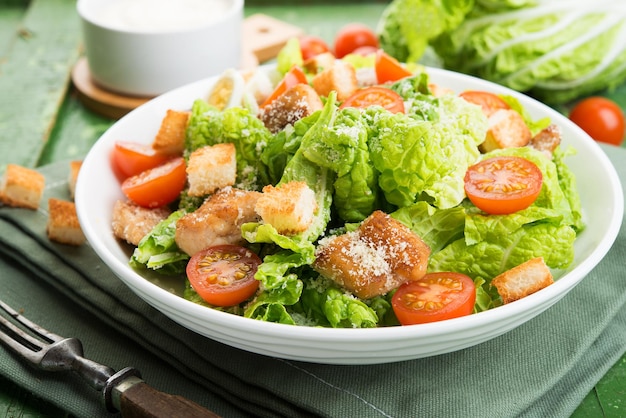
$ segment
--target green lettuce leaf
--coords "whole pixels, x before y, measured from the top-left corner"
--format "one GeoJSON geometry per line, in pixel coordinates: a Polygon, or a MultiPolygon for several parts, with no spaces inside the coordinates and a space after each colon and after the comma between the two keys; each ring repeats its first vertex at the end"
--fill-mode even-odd
{"type": "MultiPolygon", "coordinates": [[[[305,313],[307,317],[315,319],[317,324],[323,326],[328,326],[336,328],[369,328],[376,327],[379,322],[379,317],[375,310],[368,306],[365,302],[346,292],[336,287],[331,285],[321,288],[315,283],[306,287],[302,295],[299,307],[305,313]]],[[[384,315],[384,308],[382,312],[384,315]]]]}
{"type": "Polygon", "coordinates": [[[177,274],[184,273],[189,256],[177,247],[175,240],[176,221],[182,217],[186,212],[182,210],[178,210],[169,215],[169,217],[157,224],[139,243],[135,249],[130,259],[130,265],[135,268],[147,268],[165,274],[177,274]]]}
{"type": "Polygon", "coordinates": [[[391,216],[410,228],[414,232],[430,247],[432,253],[436,253],[452,242],[462,237],[465,229],[466,212],[463,206],[459,206],[447,209],[438,209],[430,205],[426,202],[418,202],[413,205],[401,208],[391,213],[391,216]]]}
{"type": "Polygon", "coordinates": [[[220,143],[233,143],[236,149],[237,169],[236,187],[247,190],[259,190],[265,185],[269,183],[269,177],[267,168],[261,158],[262,150],[272,138],[272,134],[258,118],[247,109],[236,107],[229,108],[221,111],[209,105],[206,101],[198,99],[194,102],[186,131],[185,146],[185,155],[187,156],[196,149],[208,145],[214,145],[220,143]]]}
{"type": "Polygon", "coordinates": [[[469,245],[464,238],[459,239],[432,256],[429,261],[429,271],[454,271],[466,274],[471,277],[484,279],[488,283],[497,275],[534,257],[543,257],[548,266],[555,269],[563,269],[570,265],[574,258],[574,241],[576,237],[576,232],[571,226],[546,223],[527,224],[506,235],[501,235],[497,241],[482,241],[469,245]]]}
{"type": "Polygon", "coordinates": [[[245,307],[244,316],[249,318],[273,321],[277,320],[282,323],[295,324],[295,321],[287,311],[286,307],[295,304],[301,297],[303,286],[303,282],[294,270],[313,261],[302,254],[286,251],[282,251],[275,254],[265,256],[255,275],[256,279],[260,281],[260,291],[254,299],[245,307]]]}
{"type": "Polygon", "coordinates": [[[387,7],[382,15],[377,28],[381,47],[393,56],[402,61],[418,61],[424,53],[431,40],[455,28],[463,21],[474,5],[475,0],[394,0],[387,7]]]}
{"type": "Polygon", "coordinates": [[[480,108],[469,103],[453,95],[446,95],[429,104],[437,106],[433,109],[437,114],[436,120],[432,121],[417,120],[406,115],[380,112],[373,116],[376,121],[370,142],[370,153],[374,166],[379,172],[379,184],[388,202],[399,207],[408,206],[420,200],[427,201],[437,208],[449,208],[457,205],[464,199],[464,186],[463,181],[465,170],[479,158],[478,145],[484,141],[487,128],[487,120],[480,108]]]}

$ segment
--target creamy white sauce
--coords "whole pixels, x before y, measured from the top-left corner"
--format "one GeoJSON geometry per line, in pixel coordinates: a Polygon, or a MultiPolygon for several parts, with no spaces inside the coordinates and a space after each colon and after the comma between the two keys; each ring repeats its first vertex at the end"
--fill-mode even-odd
{"type": "Polygon", "coordinates": [[[232,3],[226,0],[109,0],[103,4],[102,8],[93,19],[101,25],[121,30],[159,32],[172,31],[200,27],[218,19],[226,13],[232,3]]]}

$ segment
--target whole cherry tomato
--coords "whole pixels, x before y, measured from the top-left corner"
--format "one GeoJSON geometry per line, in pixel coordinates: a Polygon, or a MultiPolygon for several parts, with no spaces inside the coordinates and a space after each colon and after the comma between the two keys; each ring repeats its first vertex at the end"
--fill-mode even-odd
{"type": "Polygon", "coordinates": [[[335,38],[334,44],[335,54],[336,58],[341,58],[353,52],[358,48],[366,46],[370,46],[378,48],[379,44],[377,36],[374,31],[364,24],[358,23],[351,23],[340,29],[335,38]]]}
{"type": "Polygon", "coordinates": [[[621,145],[624,139],[625,131],[625,119],[623,111],[616,103],[609,99],[601,97],[590,97],[577,103],[572,110],[568,118],[580,127],[596,141],[617,145],[621,145]]]}
{"type": "Polygon", "coordinates": [[[316,36],[309,35],[301,37],[299,40],[302,56],[305,61],[313,57],[322,53],[329,52],[330,48],[324,40],[316,36]]]}

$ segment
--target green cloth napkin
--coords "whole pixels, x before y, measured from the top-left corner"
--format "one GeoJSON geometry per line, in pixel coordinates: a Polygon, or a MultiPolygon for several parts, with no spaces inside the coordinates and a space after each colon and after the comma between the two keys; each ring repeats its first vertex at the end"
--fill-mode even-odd
{"type": "MultiPolygon", "coordinates": [[[[185,396],[226,417],[251,416],[467,417],[552,416],[569,416],[626,349],[626,272],[623,267],[626,251],[626,230],[623,224],[616,242],[605,259],[574,289],[552,308],[518,328],[483,344],[449,354],[390,364],[358,366],[322,365],[272,358],[242,351],[202,337],[177,325],[139,299],[114,276],[86,244],[77,248],[51,243],[45,236],[47,197],[69,198],[67,191],[68,163],[58,163],[41,168],[48,181],[42,208],[37,211],[0,207],[0,298],[34,321],[61,335],[79,337],[84,343],[86,356],[117,369],[131,365],[140,369],[145,380],[158,389],[185,396]]],[[[73,375],[47,373],[34,370],[0,348],[0,374],[78,417],[106,416],[99,395],[73,375]]],[[[604,147],[623,179],[626,184],[626,149],[604,147]]]]}

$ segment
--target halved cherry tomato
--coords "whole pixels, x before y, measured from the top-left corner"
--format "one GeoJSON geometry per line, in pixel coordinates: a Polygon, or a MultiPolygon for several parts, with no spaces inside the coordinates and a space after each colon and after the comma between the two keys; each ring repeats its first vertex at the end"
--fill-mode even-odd
{"type": "Polygon", "coordinates": [[[473,279],[463,274],[451,272],[428,273],[422,278],[416,281],[407,282],[399,287],[392,297],[392,307],[397,318],[402,325],[409,325],[433,322],[465,316],[472,313],[476,296],[476,291],[473,279]]]}
{"type": "Polygon", "coordinates": [[[300,47],[303,59],[305,61],[313,57],[322,53],[331,51],[327,44],[322,38],[316,36],[308,35],[299,38],[300,47]]]}
{"type": "Polygon", "coordinates": [[[165,163],[171,157],[157,152],[149,145],[132,142],[122,141],[117,141],[115,144],[111,154],[112,163],[114,171],[123,179],[137,174],[165,163]]]}
{"type": "Polygon", "coordinates": [[[490,214],[510,214],[526,208],[534,202],[541,191],[543,179],[542,172],[534,163],[524,158],[512,156],[500,156],[486,159],[468,168],[464,181],[466,194],[472,203],[480,209],[490,214]]]}
{"type": "Polygon", "coordinates": [[[394,82],[401,79],[413,75],[410,71],[400,64],[401,63],[381,49],[378,50],[376,55],[375,70],[378,83],[382,84],[390,82],[394,82]]]}
{"type": "Polygon", "coordinates": [[[199,296],[212,305],[224,307],[236,305],[250,298],[258,290],[259,282],[254,277],[261,260],[255,253],[243,247],[235,245],[222,245],[205,248],[192,256],[186,268],[186,272],[190,283],[199,296]]]}
{"type": "Polygon", "coordinates": [[[308,83],[307,77],[301,68],[297,66],[293,66],[289,72],[288,71],[275,89],[270,95],[264,102],[260,107],[264,107],[272,102],[290,88],[300,83],[308,83]]]}
{"type": "Polygon", "coordinates": [[[625,132],[625,119],[623,111],[616,103],[609,99],[601,97],[591,97],[581,101],[575,105],[570,114],[569,118],[586,132],[596,141],[617,145],[621,145],[624,140],[625,132]]]}
{"type": "Polygon", "coordinates": [[[124,194],[131,200],[140,206],[152,208],[162,206],[170,203],[177,199],[185,186],[186,180],[186,168],[184,159],[181,157],[177,157],[157,167],[145,171],[137,175],[129,177],[122,183],[121,188],[124,194]]]}
{"type": "Polygon", "coordinates": [[[378,38],[374,31],[364,24],[358,23],[351,23],[341,28],[336,34],[334,42],[335,55],[337,58],[341,58],[351,53],[360,47],[367,46],[378,48],[379,45],[378,38]]]}
{"type": "Polygon", "coordinates": [[[484,91],[467,90],[459,94],[460,97],[471,103],[481,106],[484,114],[488,117],[499,109],[510,109],[510,106],[505,101],[495,94],[484,91]]]}
{"type": "Polygon", "coordinates": [[[384,87],[376,86],[372,86],[360,89],[343,102],[340,108],[351,107],[362,108],[366,108],[373,105],[378,105],[383,107],[391,112],[396,113],[403,112],[405,111],[403,98],[399,94],[392,90],[384,87]]]}

